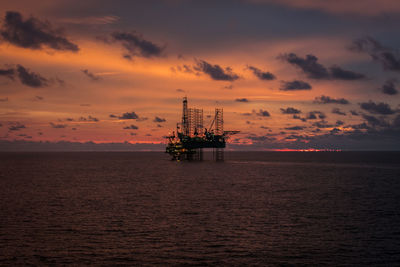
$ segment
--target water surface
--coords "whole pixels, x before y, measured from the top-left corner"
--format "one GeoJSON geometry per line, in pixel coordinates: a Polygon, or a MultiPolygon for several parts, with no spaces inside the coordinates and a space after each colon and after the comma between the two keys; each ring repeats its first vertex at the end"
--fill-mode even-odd
{"type": "Polygon", "coordinates": [[[64,153],[0,153],[0,265],[61,265],[65,264],[128,265],[277,265],[285,264],[318,265],[397,265],[400,260],[400,152],[236,152],[226,153],[224,162],[213,162],[209,154],[205,162],[171,162],[166,154],[149,152],[68,152],[64,153]]]}

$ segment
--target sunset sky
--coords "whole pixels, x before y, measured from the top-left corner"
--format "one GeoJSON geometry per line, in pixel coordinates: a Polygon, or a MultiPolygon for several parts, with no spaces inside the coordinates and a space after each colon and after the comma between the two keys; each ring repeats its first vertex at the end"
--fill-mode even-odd
{"type": "MultiPolygon", "coordinates": [[[[228,147],[233,150],[260,149],[332,149],[385,150],[400,149],[400,37],[398,33],[400,22],[400,2],[396,0],[336,0],[220,0],[216,1],[164,0],[131,1],[113,0],[42,0],[38,1],[14,0],[0,3],[0,148],[16,140],[35,142],[77,142],[150,144],[165,143],[164,136],[173,131],[181,116],[182,97],[187,96],[190,107],[203,108],[205,115],[212,115],[215,107],[224,108],[225,130],[239,130],[240,134],[233,136],[228,147]]],[[[205,117],[205,125],[209,125],[210,119],[205,117]]]]}

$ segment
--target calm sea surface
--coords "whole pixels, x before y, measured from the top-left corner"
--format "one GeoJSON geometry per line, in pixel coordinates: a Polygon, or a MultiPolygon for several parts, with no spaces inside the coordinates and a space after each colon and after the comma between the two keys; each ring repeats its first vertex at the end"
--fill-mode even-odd
{"type": "Polygon", "coordinates": [[[0,265],[84,265],[235,265],[400,265],[400,152],[245,152],[225,153],[225,162],[213,162],[211,158],[202,162],[172,162],[165,153],[72,152],[68,153],[0,153],[0,265]]]}

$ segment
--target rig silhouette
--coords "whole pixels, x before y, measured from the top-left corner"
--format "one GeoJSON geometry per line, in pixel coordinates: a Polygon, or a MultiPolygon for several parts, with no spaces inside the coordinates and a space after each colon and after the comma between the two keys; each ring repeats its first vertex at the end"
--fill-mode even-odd
{"type": "Polygon", "coordinates": [[[224,131],[223,108],[215,108],[215,114],[208,129],[204,127],[203,118],[203,109],[189,108],[188,105],[187,97],[183,97],[182,123],[177,123],[176,132],[173,132],[172,135],[166,136],[168,143],[165,151],[172,156],[172,160],[203,160],[203,148],[213,148],[213,156],[216,161],[222,161],[224,158],[224,149],[226,146],[226,141],[230,136],[239,132],[240,131],[224,131]]]}

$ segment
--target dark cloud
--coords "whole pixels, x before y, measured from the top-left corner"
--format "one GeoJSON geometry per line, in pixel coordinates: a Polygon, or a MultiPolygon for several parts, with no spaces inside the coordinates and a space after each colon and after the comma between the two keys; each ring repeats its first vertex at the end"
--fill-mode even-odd
{"type": "Polygon", "coordinates": [[[319,118],[321,119],[325,119],[326,117],[325,113],[319,111],[315,111],[313,112],[317,113],[319,118]]]}
{"type": "Polygon", "coordinates": [[[166,119],[162,118],[156,116],[153,121],[154,122],[158,123],[165,122],[166,122],[166,119]]]}
{"type": "Polygon", "coordinates": [[[259,112],[256,113],[257,116],[266,117],[270,117],[270,113],[268,111],[260,109],[259,112]]]}
{"type": "Polygon", "coordinates": [[[202,72],[210,76],[213,80],[226,81],[234,81],[240,78],[237,74],[233,73],[231,68],[227,67],[224,69],[218,65],[213,65],[203,60],[199,60],[198,59],[197,64],[194,68],[196,70],[200,72],[202,72]]]}
{"type": "Polygon", "coordinates": [[[324,120],[319,121],[315,122],[311,125],[314,126],[318,128],[331,128],[335,126],[331,124],[330,124],[326,121],[324,120]]]}
{"type": "Polygon", "coordinates": [[[385,70],[396,71],[400,71],[400,56],[398,51],[388,47],[384,46],[372,37],[364,37],[366,38],[361,38],[354,41],[350,47],[350,50],[357,52],[367,53],[373,60],[378,62],[382,65],[385,70]]]}
{"type": "Polygon", "coordinates": [[[85,117],[81,117],[80,116],[79,121],[83,121],[98,122],[99,120],[100,119],[91,116],[90,114],[87,118],[85,117]]]}
{"type": "Polygon", "coordinates": [[[351,110],[350,113],[354,116],[359,116],[359,113],[357,111],[353,110],[351,110]]]}
{"type": "Polygon", "coordinates": [[[8,100],[8,97],[4,97],[6,98],[0,98],[0,102],[8,102],[9,98],[8,100]]]}
{"type": "Polygon", "coordinates": [[[134,32],[115,32],[111,35],[114,41],[121,42],[124,47],[129,53],[125,55],[130,59],[135,56],[139,56],[148,58],[155,57],[161,57],[162,53],[165,48],[153,43],[153,42],[146,40],[140,35],[134,32]]]}
{"type": "Polygon", "coordinates": [[[12,124],[9,128],[8,127],[9,131],[18,131],[22,129],[25,129],[26,127],[26,126],[17,122],[17,124],[16,122],[13,126],[12,124]]]}
{"type": "Polygon", "coordinates": [[[334,114],[342,115],[345,116],[346,114],[346,113],[342,111],[338,108],[333,108],[331,112],[334,114]]]}
{"type": "Polygon", "coordinates": [[[297,114],[301,113],[301,111],[297,109],[292,107],[289,107],[285,109],[283,108],[280,109],[283,115],[284,114],[297,114]]]}
{"type": "Polygon", "coordinates": [[[35,96],[35,98],[34,99],[38,101],[40,101],[44,100],[44,97],[40,96],[35,96]]]}
{"type": "Polygon", "coordinates": [[[331,130],[330,133],[333,134],[337,134],[341,132],[341,130],[337,128],[335,128],[331,130]]]}
{"type": "MultiPolygon", "coordinates": [[[[17,66],[16,70],[12,68],[3,70],[0,70],[0,76],[3,76],[8,78],[14,80],[15,73],[17,76],[20,80],[22,84],[32,87],[42,87],[47,86],[49,81],[41,75],[34,72],[30,72],[29,69],[26,68],[21,65],[17,65],[17,66]]],[[[39,100],[41,99],[37,99],[35,100],[39,100]]]]}
{"type": "Polygon", "coordinates": [[[246,98],[239,98],[234,100],[237,102],[248,102],[250,101],[246,98]]]}
{"type": "Polygon", "coordinates": [[[128,60],[132,60],[134,58],[132,56],[128,54],[124,54],[123,56],[122,54],[122,57],[128,60]]]}
{"type": "Polygon", "coordinates": [[[380,102],[382,103],[375,103],[370,100],[369,102],[360,103],[360,107],[365,110],[371,113],[376,114],[388,115],[393,114],[395,113],[395,109],[394,111],[387,103],[380,102]]]}
{"type": "Polygon", "coordinates": [[[139,127],[134,125],[129,125],[131,126],[127,126],[122,129],[131,130],[135,130],[139,129],[139,127]]]}
{"type": "Polygon", "coordinates": [[[335,125],[338,126],[340,126],[344,124],[344,122],[340,120],[337,120],[335,125]]]}
{"type": "Polygon", "coordinates": [[[65,128],[68,126],[65,124],[55,124],[51,122],[50,123],[51,127],[54,128],[58,129],[65,128]]]}
{"type": "Polygon", "coordinates": [[[88,70],[86,69],[81,71],[83,72],[83,73],[93,81],[97,81],[101,78],[88,70]]]}
{"type": "Polygon", "coordinates": [[[308,120],[305,118],[303,118],[296,114],[294,114],[293,117],[293,119],[298,119],[304,122],[308,120]]]}
{"type": "Polygon", "coordinates": [[[375,116],[363,114],[362,116],[367,122],[371,127],[387,127],[391,125],[383,118],[382,117],[380,118],[375,117],[375,116]]]}
{"type": "Polygon", "coordinates": [[[92,105],[90,104],[80,104],[80,106],[86,107],[90,107],[92,105]]]}
{"type": "Polygon", "coordinates": [[[371,127],[369,126],[364,122],[360,124],[357,124],[348,126],[350,127],[357,130],[366,129],[370,129],[371,127]]]}
{"type": "Polygon", "coordinates": [[[260,143],[268,142],[276,140],[276,138],[265,135],[263,136],[260,136],[250,135],[245,137],[255,142],[260,143]]]}
{"type": "Polygon", "coordinates": [[[351,71],[342,69],[341,67],[334,65],[328,69],[324,66],[318,62],[318,58],[316,56],[309,54],[304,58],[300,57],[293,53],[285,54],[278,57],[279,58],[299,68],[306,74],[308,78],[315,79],[327,79],[350,80],[357,80],[364,79],[365,75],[351,71]]]}
{"type": "Polygon", "coordinates": [[[253,109],[251,113],[249,112],[245,113],[241,113],[240,115],[247,116],[254,116],[252,115],[263,117],[269,117],[271,116],[269,112],[267,110],[259,109],[258,113],[257,111],[253,109]]]}
{"type": "Polygon", "coordinates": [[[27,69],[20,65],[18,65],[17,68],[18,76],[20,80],[23,84],[28,86],[37,88],[38,87],[42,87],[47,86],[47,84],[48,80],[37,73],[31,72],[27,69]]]}
{"type": "Polygon", "coordinates": [[[312,55],[308,55],[307,54],[305,58],[298,57],[296,54],[292,53],[288,53],[290,54],[285,54],[278,57],[297,67],[301,69],[309,78],[316,79],[328,79],[330,76],[327,69],[321,64],[317,63],[318,59],[316,56],[312,55]]]}
{"type": "MultiPolygon", "coordinates": [[[[214,80],[223,81],[230,81],[232,82],[240,78],[236,73],[234,73],[230,67],[223,68],[219,65],[215,64],[215,65],[209,63],[203,60],[199,60],[195,59],[197,65],[191,66],[187,65],[177,66],[176,69],[172,68],[173,72],[177,71],[185,73],[190,73],[199,76],[203,73],[209,76],[214,80]]],[[[234,85],[230,84],[222,87],[224,89],[232,89],[234,85]]]]}
{"type": "MultiPolygon", "coordinates": [[[[125,112],[127,113],[123,113],[122,116],[117,117],[120,119],[126,120],[124,119],[137,119],[140,117],[134,112],[125,112]]],[[[111,118],[111,115],[110,116],[111,118]]]]}
{"type": "Polygon", "coordinates": [[[12,11],[7,11],[4,19],[3,26],[0,30],[0,34],[3,40],[20,47],[34,49],[41,49],[46,46],[55,50],[63,50],[76,52],[80,49],[77,45],[71,42],[62,34],[61,30],[52,28],[51,24],[47,21],[43,22],[33,17],[28,18],[24,21],[22,16],[20,13],[12,11]]]}
{"type": "Polygon", "coordinates": [[[182,89],[176,89],[177,92],[186,92],[182,89]]]}
{"type": "Polygon", "coordinates": [[[17,136],[25,138],[30,139],[33,137],[26,134],[18,134],[17,136]]]}
{"type": "Polygon", "coordinates": [[[297,80],[293,80],[295,81],[282,81],[282,85],[280,89],[280,90],[284,91],[301,90],[309,90],[313,87],[308,83],[303,81],[297,80]]]}
{"type": "Polygon", "coordinates": [[[285,140],[294,141],[301,142],[308,139],[309,137],[305,135],[299,135],[291,134],[293,135],[289,135],[284,138],[285,140]]]}
{"type": "Polygon", "coordinates": [[[395,82],[394,80],[387,80],[383,85],[381,89],[384,94],[393,95],[394,95],[398,94],[398,90],[396,89],[395,82]]]}
{"type": "Polygon", "coordinates": [[[269,72],[264,72],[257,68],[253,66],[248,66],[248,69],[252,71],[254,75],[260,79],[261,80],[272,80],[276,79],[275,75],[269,72]]]}
{"type": "Polygon", "coordinates": [[[314,103],[323,104],[332,104],[330,103],[337,104],[347,104],[351,103],[347,100],[343,98],[337,98],[339,99],[332,98],[328,96],[323,95],[319,97],[317,97],[315,98],[314,103]]]}
{"type": "Polygon", "coordinates": [[[326,116],[323,112],[319,111],[312,111],[308,113],[306,119],[310,119],[311,120],[319,118],[320,119],[325,119],[326,117],[326,116]]]}
{"type": "Polygon", "coordinates": [[[283,129],[288,130],[292,130],[296,131],[305,129],[307,127],[303,126],[294,126],[292,127],[287,127],[283,129]]]}
{"type": "Polygon", "coordinates": [[[14,78],[15,70],[11,68],[7,69],[0,69],[0,78],[1,76],[3,77],[10,78],[8,79],[14,80],[14,78]]]}
{"type": "Polygon", "coordinates": [[[330,69],[331,77],[332,79],[345,80],[358,80],[367,78],[363,74],[354,72],[353,71],[345,70],[338,66],[332,66],[330,69]]]}

